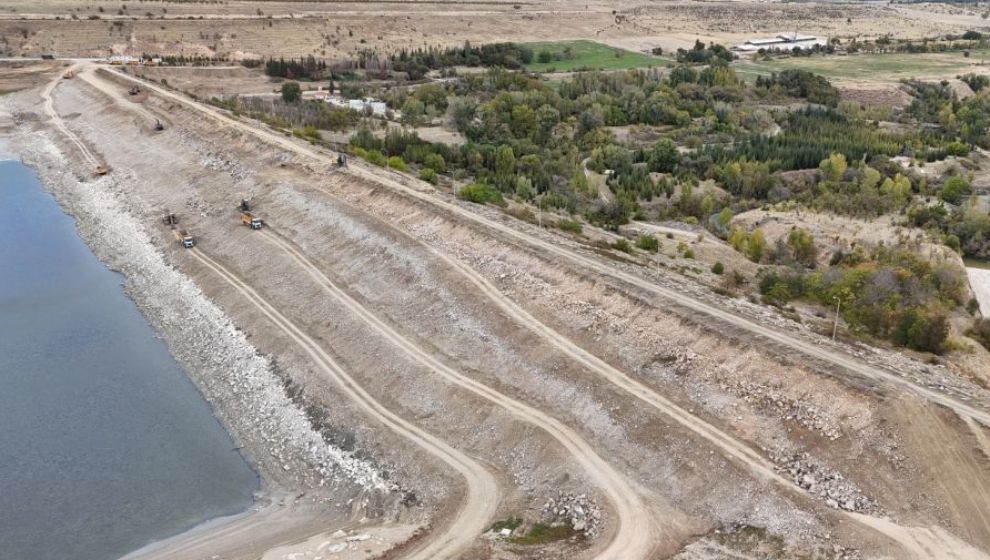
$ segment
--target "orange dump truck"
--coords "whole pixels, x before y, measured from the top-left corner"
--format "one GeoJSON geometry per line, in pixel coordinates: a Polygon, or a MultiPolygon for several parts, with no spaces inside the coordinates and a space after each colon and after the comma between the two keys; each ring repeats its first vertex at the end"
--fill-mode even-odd
{"type": "Polygon", "coordinates": [[[259,218],[250,212],[246,211],[242,211],[240,215],[242,223],[247,226],[253,229],[261,229],[263,225],[263,221],[259,218]]]}
{"type": "Polygon", "coordinates": [[[195,241],[192,235],[188,231],[184,230],[178,230],[173,232],[176,239],[186,248],[191,248],[195,246],[195,241]]]}

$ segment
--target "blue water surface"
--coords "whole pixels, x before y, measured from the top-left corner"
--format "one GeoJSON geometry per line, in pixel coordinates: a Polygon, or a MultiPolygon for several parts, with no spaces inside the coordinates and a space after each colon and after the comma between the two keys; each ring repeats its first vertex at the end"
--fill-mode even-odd
{"type": "Polygon", "coordinates": [[[259,481],[212,414],[211,409],[123,290],[121,277],[101,264],[77,235],[73,219],[63,213],[51,195],[44,190],[33,171],[17,161],[0,161],[0,560],[105,560],[117,558],[151,541],[173,535],[211,518],[240,511],[248,506],[259,481]]]}

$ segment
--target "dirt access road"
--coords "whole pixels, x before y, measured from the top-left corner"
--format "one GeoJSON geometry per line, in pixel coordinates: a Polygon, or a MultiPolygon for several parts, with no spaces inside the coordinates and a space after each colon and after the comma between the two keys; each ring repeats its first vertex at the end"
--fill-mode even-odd
{"type": "Polygon", "coordinates": [[[483,466],[438,438],[388,410],[364,389],[315,341],[233,273],[200,251],[194,249],[189,252],[194,258],[222,278],[257,308],[307,353],[316,365],[339,385],[347,396],[362,407],[367,413],[442,461],[463,477],[467,487],[467,493],[457,514],[443,530],[406,555],[409,560],[429,560],[437,558],[457,558],[460,552],[469,547],[491,521],[497,509],[499,490],[494,476],[483,466]]]}
{"type": "Polygon", "coordinates": [[[622,559],[650,558],[658,535],[654,534],[655,523],[650,512],[624,477],[605,461],[573,430],[549,415],[530,406],[505,396],[447,366],[415,343],[401,335],[334,284],[322,271],[297,249],[270,231],[261,232],[262,237],[288,254],[328,293],[403,352],[448,380],[510,411],[518,417],[547,431],[572,454],[594,483],[608,495],[619,519],[619,527],[610,545],[597,556],[602,559],[622,559]]]}

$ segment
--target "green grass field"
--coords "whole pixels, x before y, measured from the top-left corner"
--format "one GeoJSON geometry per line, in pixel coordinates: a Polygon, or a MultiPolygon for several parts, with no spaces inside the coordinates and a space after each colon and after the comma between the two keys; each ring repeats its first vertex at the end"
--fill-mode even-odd
{"type": "Polygon", "coordinates": [[[983,60],[990,57],[990,51],[973,51],[968,59],[960,52],[909,54],[892,54],[798,57],[756,62],[740,61],[734,64],[737,73],[746,78],[754,78],[758,75],[765,75],[790,68],[802,69],[822,75],[830,79],[881,82],[896,82],[905,78],[948,78],[976,70],[976,66],[983,60]]]}
{"type": "Polygon", "coordinates": [[[589,68],[604,70],[616,70],[654,66],[665,66],[671,59],[616,48],[592,41],[584,40],[575,41],[547,42],[526,43],[534,51],[534,62],[528,65],[527,70],[537,72],[555,71],[563,72],[589,68]],[[563,54],[566,47],[571,48],[571,56],[562,60],[556,60],[546,63],[537,62],[540,52],[546,51],[552,54],[563,54]]]}

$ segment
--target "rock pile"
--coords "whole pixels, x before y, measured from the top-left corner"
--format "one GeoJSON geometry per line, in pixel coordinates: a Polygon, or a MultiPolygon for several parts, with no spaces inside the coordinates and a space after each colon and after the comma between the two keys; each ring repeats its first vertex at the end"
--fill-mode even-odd
{"type": "Polygon", "coordinates": [[[599,535],[604,524],[601,509],[593,499],[584,494],[558,493],[557,498],[550,498],[543,507],[541,513],[542,521],[552,526],[570,525],[576,531],[583,532],[587,538],[592,539],[599,535]]]}
{"type": "Polygon", "coordinates": [[[795,399],[780,388],[761,383],[743,380],[729,379],[725,376],[716,375],[716,381],[721,388],[766,411],[785,421],[794,421],[805,428],[816,432],[832,441],[839,439],[843,434],[840,426],[835,423],[828,413],[811,403],[795,399]]]}
{"type": "Polygon", "coordinates": [[[884,510],[876,501],[866,496],[851,482],[838,473],[830,470],[806,453],[788,456],[770,456],[777,466],[777,470],[787,476],[796,484],[825,502],[831,508],[874,515],[884,515],[884,510]]]}

